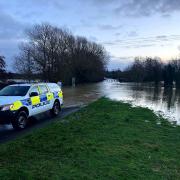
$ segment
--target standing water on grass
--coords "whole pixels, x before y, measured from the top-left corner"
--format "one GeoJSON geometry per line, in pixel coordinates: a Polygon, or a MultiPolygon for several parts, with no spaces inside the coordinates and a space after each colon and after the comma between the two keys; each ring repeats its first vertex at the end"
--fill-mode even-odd
{"type": "Polygon", "coordinates": [[[65,106],[80,105],[85,105],[95,100],[100,97],[104,96],[114,100],[122,101],[131,103],[133,106],[137,106],[146,107],[153,110],[156,113],[160,114],[168,119],[172,122],[177,122],[177,124],[180,124],[180,89],[170,88],[156,87],[152,85],[145,83],[121,83],[117,81],[108,79],[102,82],[91,84],[79,85],[74,88],[70,87],[65,87],[64,92],[65,106]]]}

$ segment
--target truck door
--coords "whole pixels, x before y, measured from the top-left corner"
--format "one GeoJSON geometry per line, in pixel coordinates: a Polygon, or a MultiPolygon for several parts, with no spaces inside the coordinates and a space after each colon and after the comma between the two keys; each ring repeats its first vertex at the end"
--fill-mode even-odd
{"type": "Polygon", "coordinates": [[[42,111],[46,111],[51,109],[51,102],[52,100],[50,96],[52,95],[50,94],[48,89],[46,85],[39,85],[40,94],[40,98],[42,109],[42,111]]]}
{"type": "Polygon", "coordinates": [[[40,104],[41,106],[40,102],[41,104],[40,99],[39,93],[40,95],[39,91],[38,86],[34,85],[36,86],[33,86],[30,90],[29,95],[31,95],[31,93],[35,93],[38,95],[31,97],[30,98],[31,104],[30,111],[30,115],[35,115],[39,113],[40,113],[41,109],[41,108],[40,104]]]}

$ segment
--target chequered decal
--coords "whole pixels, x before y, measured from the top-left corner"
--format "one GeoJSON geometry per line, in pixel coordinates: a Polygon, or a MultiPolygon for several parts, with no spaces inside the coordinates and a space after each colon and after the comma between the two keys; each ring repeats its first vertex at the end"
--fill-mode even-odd
{"type": "Polygon", "coordinates": [[[31,101],[30,98],[26,98],[28,99],[21,100],[22,104],[26,106],[30,106],[31,105],[31,101]]]}
{"type": "Polygon", "coordinates": [[[53,95],[54,93],[54,98],[59,98],[58,92],[54,92],[53,95]]]}
{"type": "Polygon", "coordinates": [[[55,92],[51,93],[43,94],[42,95],[29,98],[24,99],[19,101],[14,102],[12,108],[11,106],[11,110],[17,110],[21,108],[23,106],[31,106],[32,104],[32,108],[33,108],[45,105],[50,103],[51,99],[56,98],[62,98],[62,91],[58,91],[60,92],[55,92]]]}
{"type": "Polygon", "coordinates": [[[46,94],[42,94],[41,96],[40,94],[40,102],[48,101],[47,100],[47,95],[46,94]]]}

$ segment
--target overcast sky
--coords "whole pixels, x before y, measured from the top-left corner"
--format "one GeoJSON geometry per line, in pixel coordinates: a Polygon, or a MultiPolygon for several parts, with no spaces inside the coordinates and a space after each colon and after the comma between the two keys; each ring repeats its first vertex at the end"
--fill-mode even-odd
{"type": "Polygon", "coordinates": [[[18,44],[25,40],[24,30],[34,24],[38,23],[47,22],[53,25],[69,28],[73,34],[84,36],[99,43],[102,43],[110,54],[111,60],[108,67],[111,69],[126,67],[132,60],[135,56],[158,56],[165,60],[172,58],[178,57],[180,53],[180,25],[179,21],[180,17],[180,0],[70,0],[17,0],[10,1],[4,0],[0,0],[0,55],[4,55],[6,58],[9,70],[12,70],[13,57],[18,53],[18,44]]]}

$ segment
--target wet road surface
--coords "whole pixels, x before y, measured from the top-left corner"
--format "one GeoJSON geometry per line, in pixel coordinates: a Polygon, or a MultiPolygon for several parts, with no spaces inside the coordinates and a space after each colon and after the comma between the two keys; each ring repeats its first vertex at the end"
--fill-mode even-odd
{"type": "Polygon", "coordinates": [[[39,115],[40,116],[34,117],[35,118],[31,119],[31,123],[26,129],[19,131],[14,130],[12,126],[10,125],[0,125],[0,143],[3,143],[8,141],[11,140],[15,139],[20,136],[28,133],[35,129],[44,127],[49,124],[55,121],[60,118],[60,120],[66,116],[70,114],[79,110],[81,108],[78,106],[73,106],[69,107],[66,107],[62,109],[62,111],[58,117],[54,118],[53,119],[49,112],[44,113],[39,115]]]}

